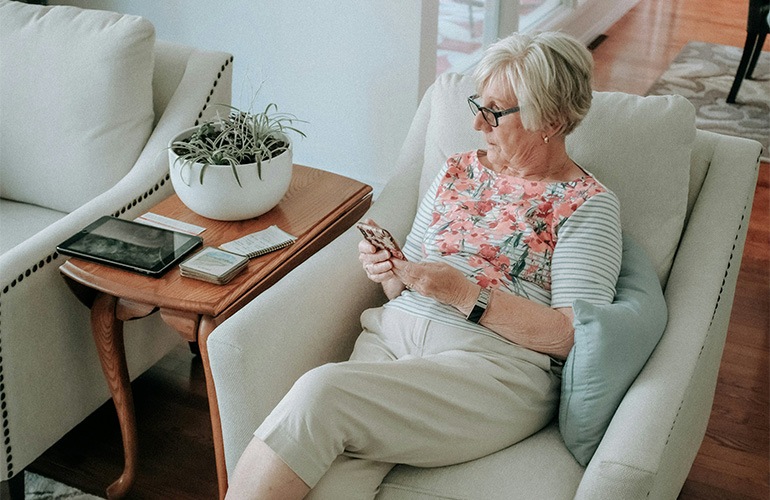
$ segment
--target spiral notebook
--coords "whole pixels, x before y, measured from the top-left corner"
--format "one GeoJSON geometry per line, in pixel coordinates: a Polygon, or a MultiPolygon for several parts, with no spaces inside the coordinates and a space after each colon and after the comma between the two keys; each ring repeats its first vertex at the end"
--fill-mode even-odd
{"type": "Polygon", "coordinates": [[[266,254],[293,244],[297,238],[274,225],[265,229],[247,235],[219,246],[220,249],[251,258],[266,254]]]}

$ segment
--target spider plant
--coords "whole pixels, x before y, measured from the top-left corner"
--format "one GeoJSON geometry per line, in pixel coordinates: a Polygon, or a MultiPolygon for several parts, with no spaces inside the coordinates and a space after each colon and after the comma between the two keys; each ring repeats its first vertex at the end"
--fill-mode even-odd
{"type": "Polygon", "coordinates": [[[199,181],[202,185],[206,167],[210,165],[229,165],[239,186],[242,186],[236,169],[237,165],[256,163],[259,179],[262,180],[262,162],[275,157],[289,149],[290,143],[286,132],[294,132],[304,137],[304,133],[292,125],[299,121],[293,114],[279,113],[276,103],[269,103],[263,112],[256,113],[244,111],[232,106],[227,106],[231,112],[224,118],[218,114],[216,119],[200,124],[188,138],[174,141],[171,145],[172,151],[178,156],[174,163],[182,166],[195,163],[202,164],[199,181]]]}

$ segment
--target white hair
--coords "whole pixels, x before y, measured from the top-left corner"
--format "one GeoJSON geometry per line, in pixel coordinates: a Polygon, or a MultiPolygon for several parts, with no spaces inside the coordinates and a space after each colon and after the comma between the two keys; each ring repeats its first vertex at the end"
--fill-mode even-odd
{"type": "Polygon", "coordinates": [[[509,88],[511,94],[504,97],[513,101],[517,98],[521,111],[521,118],[525,129],[535,131],[554,125],[565,135],[571,132],[587,114],[592,98],[592,80],[593,62],[591,54],[584,45],[570,36],[557,32],[542,32],[533,34],[516,33],[493,44],[485,52],[474,72],[478,93],[494,83],[503,83],[505,88],[509,88]]]}

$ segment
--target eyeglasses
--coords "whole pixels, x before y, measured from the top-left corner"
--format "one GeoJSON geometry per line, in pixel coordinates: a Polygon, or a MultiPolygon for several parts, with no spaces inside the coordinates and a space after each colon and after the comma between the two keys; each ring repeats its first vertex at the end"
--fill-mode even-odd
{"type": "Polygon", "coordinates": [[[480,97],[477,93],[467,98],[471,110],[474,116],[481,112],[483,119],[492,127],[496,127],[500,124],[498,121],[500,117],[520,111],[520,107],[516,106],[505,110],[497,111],[479,105],[475,100],[480,97]]]}

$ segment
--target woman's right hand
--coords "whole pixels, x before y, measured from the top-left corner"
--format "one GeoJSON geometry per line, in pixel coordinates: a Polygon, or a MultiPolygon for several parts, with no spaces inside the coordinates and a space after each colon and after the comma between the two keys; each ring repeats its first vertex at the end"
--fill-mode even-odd
{"type": "Polygon", "coordinates": [[[388,250],[379,249],[364,238],[358,243],[359,257],[363,268],[370,280],[379,283],[383,283],[396,278],[392,270],[393,267],[390,261],[391,256],[388,250]]]}
{"type": "MultiPolygon", "coordinates": [[[[358,243],[359,259],[368,278],[372,281],[381,284],[386,295],[390,300],[396,297],[406,288],[401,281],[393,272],[393,265],[391,261],[392,256],[388,250],[383,249],[379,249],[364,238],[358,243]]],[[[372,225],[377,225],[371,219],[367,219],[365,222],[372,225]]]]}

